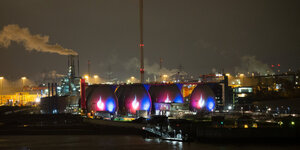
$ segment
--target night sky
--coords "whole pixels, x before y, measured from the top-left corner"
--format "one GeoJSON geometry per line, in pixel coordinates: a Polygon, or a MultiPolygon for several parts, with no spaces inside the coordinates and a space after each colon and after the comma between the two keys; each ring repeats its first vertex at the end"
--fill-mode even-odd
{"type": "MultiPolygon", "coordinates": [[[[144,29],[145,57],[146,61],[145,70],[149,72],[146,77],[152,79],[157,70],[160,57],[163,58],[163,65],[166,71],[174,72],[179,65],[183,65],[183,71],[193,76],[224,70],[231,73],[237,72],[239,68],[245,67],[242,63],[248,63],[241,58],[250,58],[252,62],[259,65],[263,64],[268,65],[281,63],[281,70],[294,69],[300,69],[300,0],[285,0],[213,0],[144,0],[144,29]]],[[[102,78],[107,78],[107,72],[111,71],[113,79],[124,80],[132,76],[139,77],[139,50],[138,45],[139,35],[138,12],[138,0],[90,0],[86,1],[72,0],[0,0],[0,31],[5,25],[16,24],[23,28],[28,28],[32,34],[46,35],[50,37],[49,44],[58,44],[65,48],[72,49],[79,53],[81,74],[87,73],[87,61],[91,60],[91,66],[92,74],[99,74],[102,78]]],[[[36,80],[44,73],[55,71],[60,74],[65,74],[67,70],[67,56],[33,51],[26,51],[22,44],[12,43],[8,48],[0,47],[0,76],[13,80],[24,76],[36,80]]],[[[240,70],[250,71],[247,67],[240,70]]]]}

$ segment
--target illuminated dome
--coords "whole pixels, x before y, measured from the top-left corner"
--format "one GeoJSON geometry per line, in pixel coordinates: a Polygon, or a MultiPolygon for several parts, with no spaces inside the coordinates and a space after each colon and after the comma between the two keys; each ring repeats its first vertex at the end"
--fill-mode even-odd
{"type": "Polygon", "coordinates": [[[177,85],[175,84],[160,84],[158,85],[151,85],[150,90],[149,88],[149,93],[151,96],[152,101],[156,103],[183,103],[184,101],[181,93],[177,85]]]}
{"type": "Polygon", "coordinates": [[[211,88],[206,85],[199,84],[193,91],[191,95],[190,106],[191,109],[195,111],[207,110],[212,111],[215,109],[215,96],[211,88]]]}
{"type": "Polygon", "coordinates": [[[136,114],[136,111],[141,110],[145,110],[149,112],[151,108],[151,99],[145,87],[141,84],[134,84],[130,85],[122,85],[117,89],[116,94],[117,97],[119,102],[119,105],[121,113],[125,113],[136,114]]]}
{"type": "Polygon", "coordinates": [[[107,111],[113,113],[117,111],[118,109],[118,104],[117,99],[114,93],[113,89],[115,89],[111,86],[109,85],[91,85],[93,86],[89,86],[87,90],[87,108],[88,112],[94,111],[92,112],[101,111],[107,111]]]}

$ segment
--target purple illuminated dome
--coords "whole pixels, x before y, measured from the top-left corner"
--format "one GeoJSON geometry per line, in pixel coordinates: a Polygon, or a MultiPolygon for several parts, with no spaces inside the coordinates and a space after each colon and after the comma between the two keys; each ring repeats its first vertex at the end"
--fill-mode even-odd
{"type": "Polygon", "coordinates": [[[111,113],[115,113],[118,109],[118,102],[113,90],[115,89],[112,86],[108,85],[91,85],[93,86],[89,86],[87,90],[87,108],[88,112],[105,111],[107,111],[111,113]]]}
{"type": "Polygon", "coordinates": [[[199,84],[193,91],[191,95],[190,106],[191,110],[196,111],[200,111],[204,110],[213,111],[215,108],[215,96],[213,92],[210,87],[206,86],[208,85],[199,84]]]}
{"type": "Polygon", "coordinates": [[[177,85],[175,84],[161,84],[157,85],[151,85],[150,89],[149,90],[149,94],[151,95],[151,99],[156,103],[183,103],[183,97],[177,85]]]}
{"type": "Polygon", "coordinates": [[[136,111],[143,110],[150,112],[151,108],[151,99],[145,87],[141,84],[133,84],[131,85],[122,85],[117,89],[116,93],[120,105],[119,105],[121,112],[121,113],[125,114],[129,113],[132,114],[136,114],[136,111]]]}

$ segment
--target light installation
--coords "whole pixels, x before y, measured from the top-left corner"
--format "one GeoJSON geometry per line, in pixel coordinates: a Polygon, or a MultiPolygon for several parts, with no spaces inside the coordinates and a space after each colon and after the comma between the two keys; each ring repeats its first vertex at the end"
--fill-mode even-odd
{"type": "Polygon", "coordinates": [[[213,110],[215,106],[215,102],[213,98],[212,97],[208,97],[207,102],[207,108],[209,111],[213,111],[213,110]]]}
{"type": "Polygon", "coordinates": [[[137,100],[135,95],[134,101],[133,99],[132,103],[132,107],[134,110],[135,112],[137,110],[139,106],[139,102],[137,100]]]}
{"type": "Polygon", "coordinates": [[[210,87],[209,87],[205,85],[198,85],[193,91],[191,95],[190,106],[191,110],[196,111],[213,111],[215,108],[215,101],[214,97],[215,97],[213,92],[210,87]]]}
{"type": "Polygon", "coordinates": [[[135,114],[136,112],[136,111],[140,110],[144,110],[149,112],[151,107],[151,101],[148,95],[149,94],[144,94],[140,99],[139,96],[135,95],[133,99],[134,100],[129,101],[129,105],[127,105],[127,109],[129,110],[131,114],[135,114]]]}
{"type": "Polygon", "coordinates": [[[144,94],[144,95],[141,101],[141,110],[145,110],[149,112],[151,107],[151,103],[150,96],[148,94],[144,94]]]}
{"type": "Polygon", "coordinates": [[[114,112],[116,108],[116,104],[114,99],[110,97],[107,98],[106,101],[103,100],[101,96],[100,97],[97,103],[97,107],[98,109],[96,110],[101,111],[105,111],[114,112]]]}
{"type": "Polygon", "coordinates": [[[86,108],[88,112],[107,111],[107,112],[114,113],[118,110],[118,101],[114,93],[114,89],[112,86],[108,85],[92,85],[94,86],[89,86],[86,91],[86,106],[87,106],[86,108]]]}
{"type": "Polygon", "coordinates": [[[115,112],[116,110],[116,106],[117,108],[116,104],[117,106],[115,99],[111,97],[108,97],[106,100],[105,106],[107,107],[105,108],[107,112],[108,111],[111,112],[115,112]]]}
{"type": "Polygon", "coordinates": [[[205,101],[203,99],[201,94],[199,101],[198,102],[198,108],[201,108],[205,105],[205,101]]]}
{"type": "Polygon", "coordinates": [[[175,84],[171,84],[169,85],[152,85],[149,89],[149,94],[151,95],[151,99],[154,100],[154,103],[184,103],[184,101],[181,93],[177,85],[175,84]]]}
{"type": "Polygon", "coordinates": [[[127,86],[123,86],[118,89],[117,94],[118,99],[121,101],[120,107],[122,107],[122,111],[126,113],[133,114],[131,115],[136,114],[137,111],[147,111],[147,113],[150,113],[152,104],[150,96],[145,87],[146,86],[140,85],[125,85],[127,86]]]}
{"type": "Polygon", "coordinates": [[[97,103],[97,106],[100,111],[104,111],[104,103],[102,102],[101,95],[97,103]]]}
{"type": "Polygon", "coordinates": [[[167,103],[171,103],[171,99],[170,101],[169,96],[167,93],[167,97],[164,102],[167,103]]]}

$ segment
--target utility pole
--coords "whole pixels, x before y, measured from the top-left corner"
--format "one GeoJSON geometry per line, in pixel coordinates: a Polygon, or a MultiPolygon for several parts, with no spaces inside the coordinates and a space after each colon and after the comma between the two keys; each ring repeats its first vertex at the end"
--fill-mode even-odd
{"type": "Polygon", "coordinates": [[[140,29],[140,45],[139,43],[140,49],[140,73],[141,77],[140,82],[143,83],[144,83],[144,54],[143,49],[144,45],[143,40],[143,0],[139,0],[139,13],[140,29]]]}

